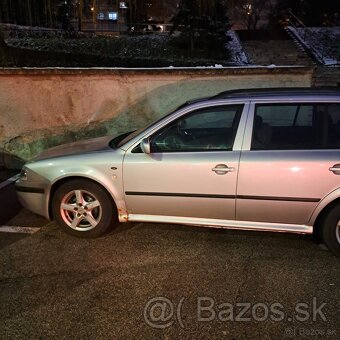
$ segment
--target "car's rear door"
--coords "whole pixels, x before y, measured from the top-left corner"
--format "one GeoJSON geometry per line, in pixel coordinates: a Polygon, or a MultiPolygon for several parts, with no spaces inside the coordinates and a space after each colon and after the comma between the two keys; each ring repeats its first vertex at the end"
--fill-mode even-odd
{"type": "Polygon", "coordinates": [[[169,216],[226,220],[235,218],[235,204],[236,186],[240,153],[248,106],[243,103],[236,103],[229,105],[218,105],[196,109],[170,122],[149,135],[151,142],[151,154],[144,154],[137,143],[126,152],[123,168],[125,199],[130,219],[144,219],[149,216],[169,216]]]}
{"type": "Polygon", "coordinates": [[[290,99],[285,102],[255,102],[251,104],[246,136],[240,162],[237,196],[237,219],[243,221],[301,224],[307,224],[312,213],[323,197],[340,187],[340,173],[331,169],[340,166],[340,103],[327,103],[321,100],[317,102],[305,101],[294,102],[290,99]]]}

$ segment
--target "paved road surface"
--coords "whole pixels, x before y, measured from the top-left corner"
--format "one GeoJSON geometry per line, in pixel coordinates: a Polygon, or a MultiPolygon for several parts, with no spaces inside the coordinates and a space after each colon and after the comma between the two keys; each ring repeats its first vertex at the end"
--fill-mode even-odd
{"type": "MultiPolygon", "coordinates": [[[[284,338],[315,339],[321,336],[331,339],[339,338],[339,260],[305,236],[256,232],[244,232],[155,224],[130,224],[122,225],[104,237],[93,240],[76,239],[62,232],[55,225],[22,209],[14,218],[6,221],[6,225],[41,227],[40,231],[33,234],[16,234],[0,233],[0,338],[9,339],[36,338],[143,339],[277,339],[284,338]]],[[[15,212],[20,209],[11,195],[12,189],[8,188],[8,194],[0,192],[0,200],[11,207],[0,212],[3,222],[9,210],[15,212]]]]}
{"type": "Polygon", "coordinates": [[[12,184],[4,187],[0,189],[0,226],[4,224],[9,220],[15,216],[17,215],[21,208],[21,207],[17,199],[14,187],[14,184],[12,184]]]}

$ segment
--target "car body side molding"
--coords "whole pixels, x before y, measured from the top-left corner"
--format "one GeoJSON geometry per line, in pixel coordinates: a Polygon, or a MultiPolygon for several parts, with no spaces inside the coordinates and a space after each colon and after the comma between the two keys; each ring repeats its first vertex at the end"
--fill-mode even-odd
{"type": "Polygon", "coordinates": [[[314,198],[292,197],[286,197],[266,196],[262,196],[240,195],[230,195],[208,194],[186,193],[177,193],[155,192],[140,192],[128,191],[124,193],[129,196],[143,196],[176,197],[181,197],[204,198],[211,198],[234,199],[258,200],[288,201],[303,202],[320,202],[320,198],[314,198]]]}

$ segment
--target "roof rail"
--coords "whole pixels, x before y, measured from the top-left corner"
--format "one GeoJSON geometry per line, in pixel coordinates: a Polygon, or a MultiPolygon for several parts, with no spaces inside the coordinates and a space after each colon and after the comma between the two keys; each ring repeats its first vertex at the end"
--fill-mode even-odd
{"type": "Polygon", "coordinates": [[[283,88],[255,88],[235,90],[231,90],[222,92],[210,98],[211,99],[225,99],[239,97],[256,97],[265,95],[268,96],[277,96],[290,94],[313,95],[319,94],[330,95],[340,95],[340,87],[289,87],[285,87],[287,88],[281,87],[283,88]]]}

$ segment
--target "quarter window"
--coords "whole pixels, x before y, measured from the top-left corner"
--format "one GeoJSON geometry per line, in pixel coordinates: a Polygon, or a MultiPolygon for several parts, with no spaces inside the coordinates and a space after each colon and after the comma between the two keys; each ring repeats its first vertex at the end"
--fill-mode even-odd
{"type": "Polygon", "coordinates": [[[178,119],[156,133],[151,139],[151,152],[186,152],[225,151],[232,150],[233,145],[243,107],[243,104],[223,107],[220,106],[207,109],[198,110],[178,119]]]}
{"type": "Polygon", "coordinates": [[[298,149],[340,149],[340,104],[292,104],[266,105],[256,105],[255,111],[251,150],[287,150],[298,149]]]}

